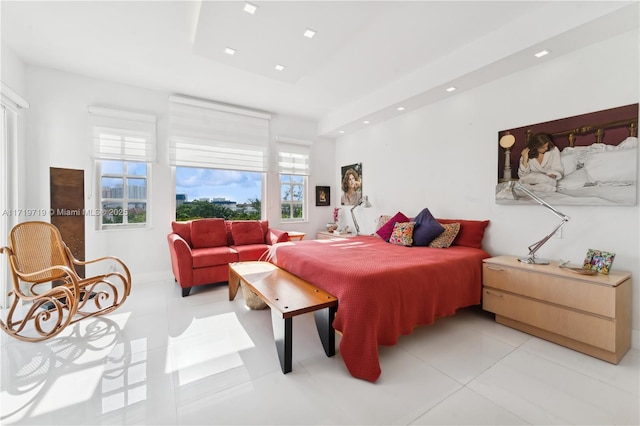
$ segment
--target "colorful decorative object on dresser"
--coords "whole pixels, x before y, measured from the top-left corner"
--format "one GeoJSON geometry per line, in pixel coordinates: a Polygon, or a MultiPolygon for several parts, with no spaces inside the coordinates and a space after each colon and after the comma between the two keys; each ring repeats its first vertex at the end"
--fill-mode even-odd
{"type": "Polygon", "coordinates": [[[602,274],[609,274],[611,267],[613,261],[616,254],[608,252],[599,250],[589,249],[584,260],[583,264],[583,268],[590,270],[595,271],[602,274]]]}

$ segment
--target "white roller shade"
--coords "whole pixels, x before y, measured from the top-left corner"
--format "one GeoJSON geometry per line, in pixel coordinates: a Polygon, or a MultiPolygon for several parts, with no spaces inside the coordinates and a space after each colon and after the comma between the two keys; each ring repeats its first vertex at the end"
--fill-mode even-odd
{"type": "Polygon", "coordinates": [[[282,174],[303,175],[310,175],[310,164],[311,142],[307,141],[288,138],[278,136],[276,140],[278,141],[277,145],[278,153],[278,172],[282,174]]]}
{"type": "Polygon", "coordinates": [[[171,96],[171,113],[169,141],[169,161],[171,165],[181,166],[264,172],[268,169],[269,124],[270,115],[263,113],[180,96],[171,96]]]}
{"type": "Polygon", "coordinates": [[[90,121],[93,143],[93,158],[97,159],[120,160],[150,162],[156,162],[156,116],[92,106],[89,107],[90,121]]]}

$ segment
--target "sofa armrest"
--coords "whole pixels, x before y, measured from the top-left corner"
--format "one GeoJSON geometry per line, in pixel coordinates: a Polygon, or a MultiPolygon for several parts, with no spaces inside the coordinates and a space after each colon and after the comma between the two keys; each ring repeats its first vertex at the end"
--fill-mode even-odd
{"type": "Polygon", "coordinates": [[[289,237],[288,232],[281,230],[273,229],[269,228],[267,234],[267,244],[270,245],[277,244],[275,243],[285,242],[289,241],[289,237]]]}
{"type": "Polygon", "coordinates": [[[190,287],[192,284],[192,273],[193,265],[192,252],[190,247],[186,241],[176,233],[171,233],[167,236],[169,247],[173,272],[176,279],[182,287],[190,287]]]}

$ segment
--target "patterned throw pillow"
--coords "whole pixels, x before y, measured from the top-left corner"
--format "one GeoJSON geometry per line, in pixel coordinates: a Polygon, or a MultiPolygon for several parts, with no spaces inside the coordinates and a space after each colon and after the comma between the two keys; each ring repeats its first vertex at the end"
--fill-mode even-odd
{"type": "Polygon", "coordinates": [[[413,241],[413,231],[415,226],[415,222],[396,222],[394,225],[393,231],[389,239],[389,243],[397,245],[411,246],[413,241]]]}
{"type": "Polygon", "coordinates": [[[450,247],[457,235],[460,229],[460,223],[452,223],[450,224],[442,224],[445,230],[429,244],[429,247],[440,248],[446,248],[450,247]]]}

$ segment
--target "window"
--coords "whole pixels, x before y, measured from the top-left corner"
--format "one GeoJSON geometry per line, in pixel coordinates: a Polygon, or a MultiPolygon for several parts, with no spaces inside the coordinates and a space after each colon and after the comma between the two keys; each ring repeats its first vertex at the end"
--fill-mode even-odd
{"type": "Polygon", "coordinates": [[[177,166],[175,170],[176,184],[176,220],[183,221],[199,218],[214,217],[224,218],[229,220],[234,219],[257,220],[261,219],[262,203],[261,204],[264,174],[257,172],[237,171],[217,169],[182,167],[177,166]]]}
{"type": "Polygon", "coordinates": [[[95,214],[98,229],[126,227],[147,227],[149,223],[149,193],[151,174],[151,165],[155,158],[155,116],[96,107],[89,107],[93,138],[93,157],[96,161],[96,165],[100,197],[96,197],[99,201],[95,214]]]}
{"type": "Polygon", "coordinates": [[[309,170],[309,166],[310,148],[311,142],[292,139],[288,138],[278,137],[278,170],[280,178],[281,197],[281,217],[283,221],[300,221],[306,219],[306,210],[308,189],[307,185],[309,170]]]}
{"type": "Polygon", "coordinates": [[[281,198],[281,217],[283,221],[292,220],[301,220],[305,219],[305,198],[307,183],[307,177],[305,176],[285,174],[280,174],[281,198]]]}
{"type": "Polygon", "coordinates": [[[99,163],[100,171],[101,204],[99,213],[100,223],[103,228],[112,225],[147,225],[147,198],[148,164],[143,162],[103,160],[99,163]]]}
{"type": "Polygon", "coordinates": [[[198,217],[223,217],[231,219],[261,219],[264,179],[268,167],[270,114],[209,101],[175,95],[170,97],[171,109],[169,137],[169,163],[175,167],[176,185],[176,220],[186,220],[198,217]]]}

